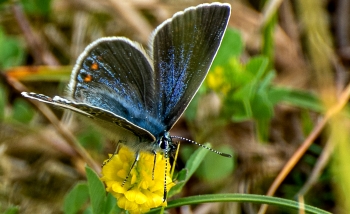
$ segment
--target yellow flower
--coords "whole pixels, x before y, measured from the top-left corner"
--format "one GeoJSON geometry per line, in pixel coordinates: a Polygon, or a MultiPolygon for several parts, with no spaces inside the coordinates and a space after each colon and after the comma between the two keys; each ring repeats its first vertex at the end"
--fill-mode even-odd
{"type": "MultiPolygon", "coordinates": [[[[148,152],[140,152],[139,159],[131,171],[129,176],[124,185],[122,185],[130,170],[132,164],[135,160],[135,152],[123,145],[120,148],[119,152],[108,160],[106,160],[102,170],[102,176],[101,180],[106,184],[106,191],[111,193],[118,201],[118,206],[123,209],[127,210],[131,213],[143,213],[148,211],[152,208],[163,206],[167,206],[167,201],[163,202],[164,186],[164,181],[165,159],[163,155],[157,152],[154,174],[154,180],[152,177],[152,173],[154,161],[154,155],[148,152]]],[[[171,166],[168,159],[167,164],[167,173],[166,180],[168,192],[175,184],[171,181],[170,172],[171,166]]]]}
{"type": "Polygon", "coordinates": [[[208,75],[206,79],[206,82],[209,88],[213,89],[214,91],[218,91],[224,94],[228,94],[227,93],[230,89],[230,85],[227,83],[230,81],[226,76],[224,69],[222,66],[216,66],[212,71],[208,73],[208,75]]]}

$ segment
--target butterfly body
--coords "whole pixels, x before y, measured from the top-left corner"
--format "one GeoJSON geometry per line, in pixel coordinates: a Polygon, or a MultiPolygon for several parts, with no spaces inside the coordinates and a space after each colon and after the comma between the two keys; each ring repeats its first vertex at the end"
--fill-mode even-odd
{"type": "Polygon", "coordinates": [[[154,152],[162,151],[166,154],[174,148],[169,132],[187,107],[205,78],[222,40],[230,15],[230,4],[211,3],[188,8],[184,12],[179,12],[156,28],[151,37],[148,51],[144,50],[141,45],[123,37],[108,37],[99,39],[89,45],[79,57],[71,75],[71,79],[68,88],[67,98],[57,97],[51,98],[45,95],[23,92],[24,96],[74,111],[95,120],[102,127],[118,137],[123,129],[133,139],[126,138],[126,144],[139,150],[154,152]]]}

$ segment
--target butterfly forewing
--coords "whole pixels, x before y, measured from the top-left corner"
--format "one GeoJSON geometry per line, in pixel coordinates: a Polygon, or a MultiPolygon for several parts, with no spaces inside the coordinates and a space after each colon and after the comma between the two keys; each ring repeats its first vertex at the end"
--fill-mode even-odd
{"type": "Polygon", "coordinates": [[[222,38],[226,29],[228,20],[230,15],[230,6],[227,4],[204,4],[195,8],[189,8],[182,12],[175,14],[173,18],[165,22],[157,28],[154,34],[153,45],[153,54],[154,66],[156,77],[156,90],[159,94],[157,102],[157,110],[158,116],[166,126],[169,131],[187,107],[203,81],[207,73],[221,43],[222,38]]]}
{"type": "Polygon", "coordinates": [[[123,118],[135,125],[148,130],[152,133],[164,131],[164,127],[159,119],[152,116],[155,109],[155,76],[147,55],[139,45],[125,38],[110,37],[100,39],[88,46],[84,52],[80,57],[73,71],[69,87],[71,92],[70,97],[75,101],[81,103],[85,103],[91,106],[97,106],[123,118]]]}

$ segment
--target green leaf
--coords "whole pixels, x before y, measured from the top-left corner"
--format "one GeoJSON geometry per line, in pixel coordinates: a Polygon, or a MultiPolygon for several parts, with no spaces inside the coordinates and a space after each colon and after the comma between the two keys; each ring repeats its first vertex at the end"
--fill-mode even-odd
{"type": "Polygon", "coordinates": [[[274,48],[275,41],[274,40],[275,27],[277,22],[277,14],[273,14],[270,19],[263,28],[263,46],[262,51],[264,55],[268,57],[269,61],[269,65],[268,67],[270,70],[273,66],[274,62],[274,57],[275,53],[274,48]]]}
{"type": "Polygon", "coordinates": [[[88,206],[86,210],[84,210],[83,214],[93,214],[93,212],[91,208],[91,206],[89,206],[89,208],[88,206]]]}
{"type": "Polygon", "coordinates": [[[29,105],[29,103],[22,99],[16,99],[14,102],[13,110],[12,114],[12,118],[17,121],[23,123],[27,124],[31,121],[34,116],[35,112],[33,108],[29,105]]]}
{"type": "MultiPolygon", "coordinates": [[[[186,169],[186,171],[182,171],[181,174],[181,181],[180,181],[172,188],[171,188],[169,192],[168,197],[170,197],[178,193],[182,190],[183,187],[199,166],[208,152],[209,151],[208,149],[200,148],[194,152],[188,160],[185,167],[186,169]],[[185,179],[183,179],[184,175],[186,175],[185,179]]],[[[203,145],[209,147],[210,145],[211,144],[207,143],[203,145]]]]}
{"type": "Polygon", "coordinates": [[[10,206],[12,207],[8,207],[4,213],[5,214],[15,214],[19,213],[20,208],[17,206],[10,206]]]}
{"type": "Polygon", "coordinates": [[[288,88],[280,87],[271,87],[271,89],[269,97],[274,98],[273,103],[280,102],[285,102],[289,104],[294,106],[311,110],[318,112],[323,112],[324,108],[319,98],[315,95],[309,92],[298,90],[288,88]]]}
{"type": "Polygon", "coordinates": [[[49,15],[51,6],[51,0],[21,0],[21,4],[22,4],[25,11],[27,13],[35,15],[49,15]]]}
{"type": "Polygon", "coordinates": [[[247,72],[245,66],[241,63],[240,59],[231,57],[227,61],[228,65],[224,66],[224,71],[226,79],[225,81],[230,84],[231,84],[231,88],[239,88],[245,85],[250,83],[252,80],[252,75],[247,72]]]}
{"type": "Polygon", "coordinates": [[[272,82],[276,75],[274,71],[272,69],[271,71],[267,73],[263,79],[259,82],[259,89],[257,90],[263,90],[267,92],[269,89],[270,91],[270,87],[272,84],[272,82]]]}
{"type": "Polygon", "coordinates": [[[0,7],[1,5],[2,4],[6,2],[11,0],[0,0],[0,7]]]}
{"type": "Polygon", "coordinates": [[[213,68],[217,67],[215,66],[226,64],[228,59],[233,58],[231,57],[236,57],[240,56],[243,50],[243,40],[238,30],[236,30],[228,28],[225,34],[220,47],[211,67],[213,68]]]}
{"type": "Polygon", "coordinates": [[[270,124],[271,119],[257,119],[259,120],[255,120],[256,130],[258,138],[260,142],[267,142],[268,140],[270,124]]]}
{"type": "Polygon", "coordinates": [[[98,176],[92,169],[87,166],[86,167],[86,172],[88,184],[92,210],[94,214],[97,214],[104,213],[107,197],[106,198],[106,193],[104,185],[98,176]]]}
{"type": "Polygon", "coordinates": [[[227,99],[224,104],[223,109],[223,117],[226,118],[231,118],[232,121],[237,122],[241,122],[246,121],[251,119],[252,115],[251,109],[249,107],[250,103],[248,99],[248,101],[237,100],[231,100],[227,99]],[[248,112],[246,111],[249,110],[248,112]]]}
{"type": "Polygon", "coordinates": [[[266,69],[268,65],[268,58],[263,56],[257,56],[259,57],[254,57],[249,60],[246,65],[246,72],[249,72],[252,76],[255,81],[260,80],[263,76],[265,73],[266,69]]]}
{"type": "Polygon", "coordinates": [[[88,200],[89,198],[89,189],[86,182],[83,182],[79,183],[67,194],[64,200],[63,210],[65,214],[73,214],[77,213],[88,200]]]}
{"type": "Polygon", "coordinates": [[[197,113],[198,106],[200,99],[205,93],[206,90],[204,84],[199,88],[199,90],[198,91],[190,103],[185,112],[184,115],[185,116],[187,121],[194,121],[196,117],[197,113]]]}
{"type": "Polygon", "coordinates": [[[257,134],[258,137],[261,142],[267,142],[269,133],[270,123],[271,120],[274,114],[274,107],[272,103],[269,99],[267,91],[269,89],[264,89],[266,90],[258,90],[255,95],[251,102],[253,117],[255,121],[257,134]]]}
{"type": "Polygon", "coordinates": [[[257,91],[255,95],[251,101],[250,105],[252,109],[253,117],[255,119],[271,119],[273,116],[274,115],[273,106],[270,100],[266,91],[257,91]]]}
{"type": "Polygon", "coordinates": [[[178,182],[186,181],[187,176],[188,172],[188,169],[184,168],[178,172],[176,179],[178,182]]]}
{"type": "Polygon", "coordinates": [[[115,197],[112,194],[108,193],[107,195],[107,199],[105,208],[105,212],[103,213],[110,214],[119,213],[123,210],[117,206],[117,202],[115,197]]]}
{"type": "MultiPolygon", "coordinates": [[[[205,195],[193,196],[181,198],[168,202],[168,206],[164,209],[168,209],[187,205],[196,204],[206,203],[221,202],[239,202],[243,203],[246,202],[262,204],[266,204],[273,205],[285,208],[289,208],[293,210],[300,210],[300,205],[298,202],[281,198],[266,196],[262,195],[246,194],[216,194],[212,195],[205,195]]],[[[329,214],[331,213],[312,206],[303,204],[303,207],[306,213],[315,214],[329,214]]],[[[155,209],[147,213],[159,213],[160,208],[155,209]]]]}
{"type": "Polygon", "coordinates": [[[0,121],[3,121],[5,117],[5,109],[7,101],[7,90],[1,83],[0,85],[0,121]]]}
{"type": "Polygon", "coordinates": [[[270,102],[274,105],[275,105],[281,102],[286,98],[284,97],[290,96],[291,90],[286,90],[286,88],[281,88],[272,86],[271,86],[269,91],[268,89],[268,95],[270,102]]]}
{"type": "MultiPolygon", "coordinates": [[[[301,125],[304,136],[308,136],[312,131],[315,126],[314,122],[315,122],[311,116],[309,111],[305,110],[304,110],[300,112],[301,125]]],[[[313,143],[311,146],[314,145],[313,143]]]]}
{"type": "Polygon", "coordinates": [[[21,40],[16,39],[12,37],[8,37],[5,33],[3,29],[0,26],[0,48],[1,52],[0,57],[0,67],[1,69],[5,69],[11,67],[20,65],[23,62],[25,53],[24,48],[20,41],[21,40]]]}
{"type": "MultiPolygon", "coordinates": [[[[224,179],[232,173],[234,168],[234,158],[232,158],[223,157],[213,152],[209,152],[206,156],[199,168],[196,172],[196,175],[201,178],[208,181],[215,181],[224,179]]],[[[231,148],[227,146],[223,146],[218,148],[218,151],[221,151],[230,154],[234,157],[233,153],[231,148]]]]}
{"type": "Polygon", "coordinates": [[[239,103],[239,105],[233,105],[229,107],[233,110],[233,116],[233,117],[235,121],[238,121],[237,118],[245,118],[249,119],[252,118],[253,114],[251,103],[251,101],[254,97],[254,94],[256,90],[256,85],[252,83],[249,83],[240,88],[232,95],[231,99],[235,100],[233,101],[239,103]],[[234,111],[234,110],[238,110],[238,107],[241,107],[238,115],[237,112],[234,111]]]}
{"type": "MultiPolygon", "coordinates": [[[[186,163],[186,168],[188,171],[187,176],[187,180],[190,178],[197,169],[209,151],[208,149],[202,148],[198,148],[191,156],[186,163]]],[[[212,147],[210,145],[210,143],[205,143],[204,146],[208,147],[212,147]]]]}
{"type": "Polygon", "coordinates": [[[103,142],[102,144],[103,138],[103,137],[101,133],[92,125],[88,125],[83,131],[84,132],[79,133],[78,138],[79,141],[84,148],[90,149],[101,152],[103,148],[103,142]]]}
{"type": "Polygon", "coordinates": [[[234,100],[241,101],[248,101],[252,99],[256,90],[256,84],[250,83],[248,84],[246,84],[242,87],[235,91],[235,92],[232,97],[234,100]]]}

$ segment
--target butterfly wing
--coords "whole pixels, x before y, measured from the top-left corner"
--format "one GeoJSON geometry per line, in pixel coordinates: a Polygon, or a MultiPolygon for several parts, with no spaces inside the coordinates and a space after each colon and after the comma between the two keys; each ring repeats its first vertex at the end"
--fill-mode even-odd
{"type": "Polygon", "coordinates": [[[154,106],[155,79],[152,65],[148,56],[140,45],[122,37],[105,37],[97,40],[89,45],[79,57],[73,70],[68,88],[68,99],[72,101],[61,98],[56,100],[48,97],[27,93],[28,97],[81,113],[90,115],[94,113],[93,117],[117,124],[143,138],[147,141],[153,142],[155,138],[153,134],[156,130],[164,130],[159,120],[150,116],[154,106]]]}
{"type": "Polygon", "coordinates": [[[148,131],[150,136],[154,141],[154,133],[158,133],[166,129],[157,117],[153,117],[156,105],[155,102],[155,77],[152,66],[147,54],[140,45],[122,37],[109,37],[100,39],[90,44],[80,56],[72,73],[71,80],[69,84],[70,97],[75,101],[81,103],[85,103],[112,112],[120,117],[125,119],[134,125],[148,131]]]}
{"type": "Polygon", "coordinates": [[[156,117],[161,118],[163,124],[166,124],[166,130],[170,130],[175,123],[187,107],[205,78],[220,45],[227,26],[230,15],[230,4],[225,4],[216,3],[212,4],[203,4],[199,6],[186,9],[184,12],[178,12],[170,19],[166,21],[155,30],[152,45],[152,49],[157,86],[155,90],[160,92],[158,97],[157,106],[156,117]]]}
{"type": "Polygon", "coordinates": [[[79,103],[72,101],[56,96],[54,98],[41,94],[22,92],[22,95],[25,97],[37,100],[46,103],[59,107],[66,109],[68,109],[93,119],[97,118],[106,121],[108,121],[133,133],[137,136],[141,137],[143,139],[154,140],[148,131],[131,123],[124,118],[114,114],[114,113],[101,108],[82,103],[79,103]]]}
{"type": "Polygon", "coordinates": [[[73,70],[68,88],[69,92],[68,96],[72,101],[58,97],[52,98],[32,93],[22,93],[25,96],[71,110],[91,117],[95,117],[118,125],[149,141],[153,141],[171,128],[184,111],[202,83],[206,75],[219,46],[226,28],[230,13],[230,5],[216,3],[214,4],[205,4],[187,9],[174,15],[172,19],[167,20],[156,29],[151,40],[151,51],[154,63],[148,56],[141,46],[125,38],[119,37],[101,38],[89,45],[79,57],[73,70]]]}

